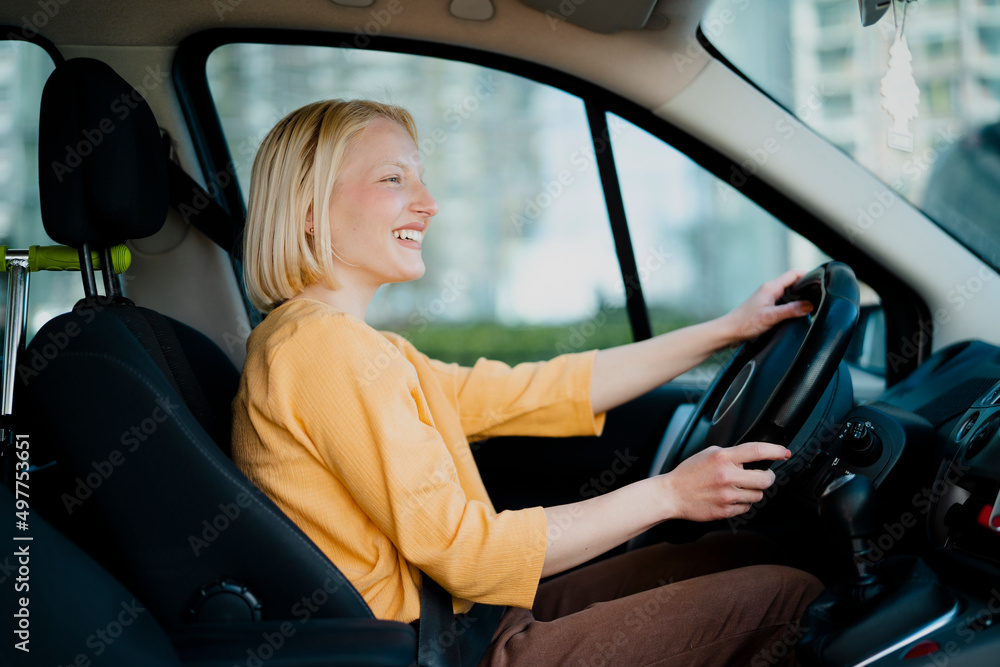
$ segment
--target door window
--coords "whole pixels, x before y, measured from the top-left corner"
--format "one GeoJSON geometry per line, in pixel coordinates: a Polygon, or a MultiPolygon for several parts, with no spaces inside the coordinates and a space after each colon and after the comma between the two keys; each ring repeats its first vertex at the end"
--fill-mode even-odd
{"type": "Polygon", "coordinates": [[[430,224],[423,251],[427,272],[419,281],[384,287],[372,303],[367,319],[372,325],[401,333],[432,358],[471,364],[481,355],[512,363],[549,358],[559,353],[612,346],[632,340],[624,305],[624,290],[599,179],[584,104],[580,98],[518,76],[475,65],[429,57],[358,49],[260,44],[229,44],[216,49],[206,62],[209,84],[245,197],[256,148],[271,127],[288,112],[313,101],[332,98],[367,98],[402,105],[416,117],[427,185],[439,203],[440,213],[430,224]]]}

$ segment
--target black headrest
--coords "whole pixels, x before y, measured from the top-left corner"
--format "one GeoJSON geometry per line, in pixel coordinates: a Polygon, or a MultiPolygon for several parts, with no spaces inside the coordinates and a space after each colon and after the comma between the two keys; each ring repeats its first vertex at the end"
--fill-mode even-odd
{"type": "Polygon", "coordinates": [[[57,67],[46,83],[42,94],[39,131],[39,187],[42,221],[49,236],[58,243],[77,247],[86,242],[93,249],[151,235],[160,229],[165,219],[169,200],[165,153],[154,115],[141,95],[106,64],[95,59],[79,58],[66,61],[57,67]]]}

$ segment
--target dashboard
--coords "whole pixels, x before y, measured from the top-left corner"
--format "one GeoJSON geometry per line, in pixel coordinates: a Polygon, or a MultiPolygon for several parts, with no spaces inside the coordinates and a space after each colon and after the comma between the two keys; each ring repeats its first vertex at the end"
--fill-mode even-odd
{"type": "MultiPolygon", "coordinates": [[[[812,435],[816,445],[800,480],[799,497],[807,497],[823,511],[823,501],[852,474],[874,490],[869,508],[873,517],[864,533],[850,541],[857,573],[828,606],[852,609],[808,647],[820,664],[895,665],[902,658],[925,657],[924,664],[995,665],[1000,647],[1000,567],[1000,349],[981,341],[964,341],[939,350],[907,377],[872,400],[851,408],[831,436],[812,435]],[[874,572],[886,587],[860,605],[858,580],[874,572]]],[[[819,603],[811,611],[827,620],[835,616],[819,603]]],[[[846,542],[842,535],[831,543],[846,542]]]]}
{"type": "Polygon", "coordinates": [[[979,341],[967,341],[952,345],[938,352],[903,381],[886,392],[880,401],[916,415],[928,421],[934,430],[933,441],[917,445],[915,465],[924,483],[908,501],[919,511],[927,511],[931,519],[928,526],[932,545],[940,547],[959,549],[1000,565],[1000,505],[997,498],[1000,485],[1000,390],[1000,349],[979,341]],[[934,478],[927,480],[926,475],[932,472],[934,478]]]}
{"type": "Polygon", "coordinates": [[[876,488],[880,515],[883,520],[926,525],[931,547],[962,548],[1000,565],[1000,504],[997,497],[1000,486],[1000,348],[978,341],[963,341],[938,351],[906,378],[871,400],[854,406],[838,424],[838,429],[827,434],[818,429],[813,433],[803,491],[815,500],[835,478],[852,473],[868,477],[876,488]]]}

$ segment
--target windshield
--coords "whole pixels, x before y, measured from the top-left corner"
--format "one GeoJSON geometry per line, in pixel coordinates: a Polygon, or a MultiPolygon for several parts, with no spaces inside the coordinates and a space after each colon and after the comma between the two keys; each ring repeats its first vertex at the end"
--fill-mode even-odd
{"type": "Polygon", "coordinates": [[[733,65],[813,129],[846,152],[996,268],[1000,254],[1000,0],[898,0],[874,26],[862,27],[858,3],[853,0],[769,0],[765,3],[746,0],[712,0],[701,26],[705,36],[733,65]],[[883,106],[882,83],[892,65],[890,80],[900,82],[887,105],[896,111],[896,122],[883,106]],[[898,48],[889,54],[901,26],[910,55],[898,48]],[[893,143],[903,146],[912,141],[912,150],[890,147],[890,131],[897,132],[893,143]]]}

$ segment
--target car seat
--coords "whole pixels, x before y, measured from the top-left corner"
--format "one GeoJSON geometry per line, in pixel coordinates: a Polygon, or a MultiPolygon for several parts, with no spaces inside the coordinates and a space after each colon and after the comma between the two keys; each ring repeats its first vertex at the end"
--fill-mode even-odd
{"type": "Polygon", "coordinates": [[[267,660],[268,665],[322,664],[327,665],[410,665],[416,654],[416,632],[407,624],[375,619],[362,597],[326,557],[227,457],[231,405],[239,374],[222,351],[199,332],[171,318],[137,306],[119,294],[113,272],[104,271],[106,297],[98,295],[88,252],[155,233],[164,222],[168,203],[165,155],[154,116],[141,96],[102,61],[81,58],[59,64],[43,90],[39,135],[41,213],[46,231],[54,241],[80,249],[85,297],[70,312],[48,321],[29,343],[19,371],[18,410],[22,426],[32,432],[35,496],[47,518],[146,603],[152,616],[166,629],[184,662],[267,660]],[[65,157],[71,146],[82,157],[67,168],[65,157]]]}

